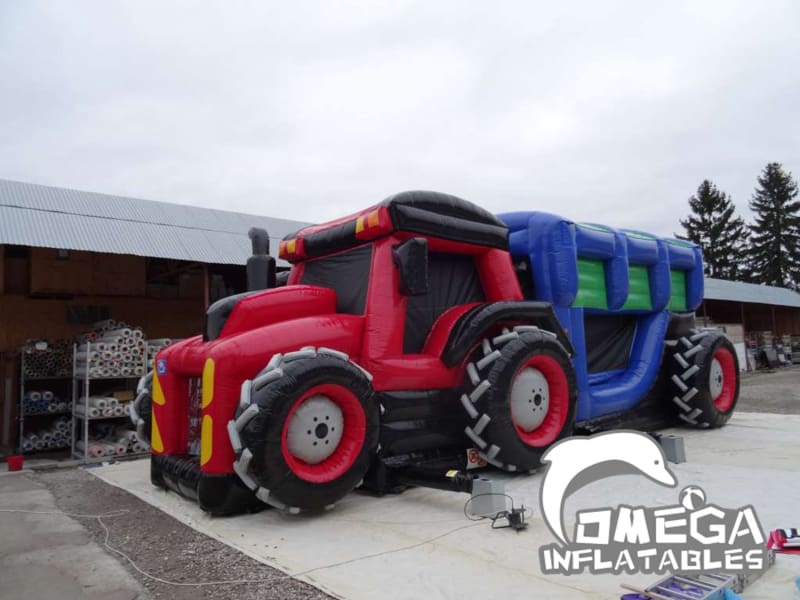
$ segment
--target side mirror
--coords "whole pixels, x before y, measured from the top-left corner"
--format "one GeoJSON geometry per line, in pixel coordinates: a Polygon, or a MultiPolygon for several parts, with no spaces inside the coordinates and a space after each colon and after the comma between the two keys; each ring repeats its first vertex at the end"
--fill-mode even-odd
{"type": "Polygon", "coordinates": [[[393,249],[393,256],[394,264],[398,268],[400,277],[400,293],[409,296],[426,295],[428,291],[428,243],[426,238],[411,238],[393,249]]]}
{"type": "Polygon", "coordinates": [[[288,280],[290,272],[289,269],[285,271],[277,272],[276,276],[275,287],[280,287],[288,285],[288,280]]]}

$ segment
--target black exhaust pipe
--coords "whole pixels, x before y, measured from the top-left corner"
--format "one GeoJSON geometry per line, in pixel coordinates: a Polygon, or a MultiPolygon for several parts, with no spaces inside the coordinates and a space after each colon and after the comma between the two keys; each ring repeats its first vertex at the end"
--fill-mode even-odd
{"type": "Polygon", "coordinates": [[[252,256],[248,258],[246,266],[247,283],[248,291],[255,291],[272,288],[276,287],[276,262],[274,258],[269,255],[269,237],[267,231],[261,228],[251,228],[248,233],[252,243],[252,256]]]}

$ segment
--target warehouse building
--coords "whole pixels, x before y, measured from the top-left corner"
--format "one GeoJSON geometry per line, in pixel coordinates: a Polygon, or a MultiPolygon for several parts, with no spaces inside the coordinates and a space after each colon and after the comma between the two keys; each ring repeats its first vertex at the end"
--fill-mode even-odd
{"type": "Polygon", "coordinates": [[[221,297],[246,290],[244,265],[251,252],[248,228],[261,227],[269,232],[273,254],[281,238],[306,224],[295,221],[43,186],[0,179],[0,448],[9,449],[16,441],[14,427],[19,389],[19,349],[27,340],[52,340],[74,338],[98,321],[113,319],[140,326],[149,338],[180,338],[196,334],[201,329],[206,305],[221,297]]]}
{"type": "Polygon", "coordinates": [[[789,289],[739,282],[734,282],[718,279],[706,278],[705,283],[704,302],[698,314],[719,323],[740,323],[746,332],[770,331],[777,337],[800,335],[800,294],[789,289]]]}
{"type": "Polygon", "coordinates": [[[740,364],[746,362],[747,369],[781,366],[800,363],[800,294],[792,290],[770,286],[706,278],[703,304],[698,311],[698,315],[705,325],[720,326],[735,345],[741,344],[743,351],[740,355],[740,364]],[[743,352],[746,347],[746,358],[743,352]]]}

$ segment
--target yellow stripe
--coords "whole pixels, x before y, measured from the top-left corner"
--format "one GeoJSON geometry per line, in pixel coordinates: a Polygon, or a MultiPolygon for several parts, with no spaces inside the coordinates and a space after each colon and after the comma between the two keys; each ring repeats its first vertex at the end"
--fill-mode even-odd
{"type": "Polygon", "coordinates": [[[210,358],[205,361],[202,377],[202,408],[206,408],[213,401],[213,394],[214,378],[215,364],[213,359],[210,358]]]}
{"type": "Polygon", "coordinates": [[[163,452],[164,448],[163,443],[157,422],[156,417],[154,412],[151,418],[151,446],[153,450],[159,453],[163,452]]]}
{"type": "Polygon", "coordinates": [[[205,415],[202,420],[201,433],[201,460],[200,458],[201,465],[205,465],[210,460],[212,453],[212,419],[209,415],[205,415]]]}
{"type": "Polygon", "coordinates": [[[356,234],[360,233],[364,228],[364,217],[359,217],[356,222],[355,231],[356,234]]]}
{"type": "Polygon", "coordinates": [[[379,210],[378,210],[371,212],[368,216],[368,226],[370,227],[374,227],[378,225],[379,223],[379,214],[380,216],[379,210]]]}
{"type": "Polygon", "coordinates": [[[163,406],[166,401],[164,394],[159,381],[158,374],[156,370],[153,371],[152,392],[152,396],[153,402],[159,405],[163,406]]]}

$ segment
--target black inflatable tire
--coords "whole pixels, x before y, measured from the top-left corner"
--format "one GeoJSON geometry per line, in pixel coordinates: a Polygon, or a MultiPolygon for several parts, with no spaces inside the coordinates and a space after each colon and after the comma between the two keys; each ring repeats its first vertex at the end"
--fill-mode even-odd
{"type": "Polygon", "coordinates": [[[149,445],[151,441],[152,415],[152,371],[143,377],[144,383],[132,405],[133,412],[130,416],[133,424],[137,431],[137,436],[149,445]]]}
{"type": "Polygon", "coordinates": [[[518,327],[513,331],[504,330],[502,334],[483,340],[481,347],[475,352],[467,368],[468,380],[461,402],[468,414],[471,424],[465,428],[465,433],[478,448],[480,456],[494,466],[510,471],[527,471],[540,466],[542,455],[554,442],[571,434],[574,426],[577,388],[573,367],[569,355],[553,333],[533,327],[518,327]],[[548,384],[522,390],[525,396],[519,397],[520,390],[513,387],[527,365],[533,368],[535,378],[543,378],[548,384]],[[528,418],[533,414],[534,423],[528,431],[516,423],[512,413],[528,418]],[[545,411],[542,417],[536,416],[536,411],[545,411]],[[534,424],[541,417],[539,425],[534,424]]]}
{"type": "Polygon", "coordinates": [[[735,348],[725,336],[717,332],[692,330],[690,334],[668,344],[670,352],[670,384],[671,400],[676,415],[683,423],[700,428],[717,428],[725,425],[735,410],[739,394],[739,367],[735,348]]]}
{"type": "MultiPolygon", "coordinates": [[[[359,485],[376,455],[379,433],[379,410],[368,374],[341,353],[325,349],[306,348],[297,352],[275,357],[256,379],[244,383],[243,397],[249,396],[250,402],[237,408],[236,418],[240,420],[249,408],[252,414],[238,433],[241,448],[232,437],[233,450],[238,450],[235,469],[247,486],[253,489],[261,500],[275,507],[293,513],[326,509],[359,485]],[[310,443],[334,441],[335,446],[329,455],[317,462],[306,462],[294,455],[289,436],[294,424],[293,418],[302,405],[308,416],[308,401],[320,396],[324,413],[334,403],[338,409],[342,432],[326,425],[322,433],[322,423],[309,425],[308,438],[304,438],[305,431],[301,431],[299,440],[310,452],[310,443]]],[[[228,431],[236,428],[236,421],[232,421],[228,431]]],[[[320,410],[318,403],[309,410],[320,410]]]]}

